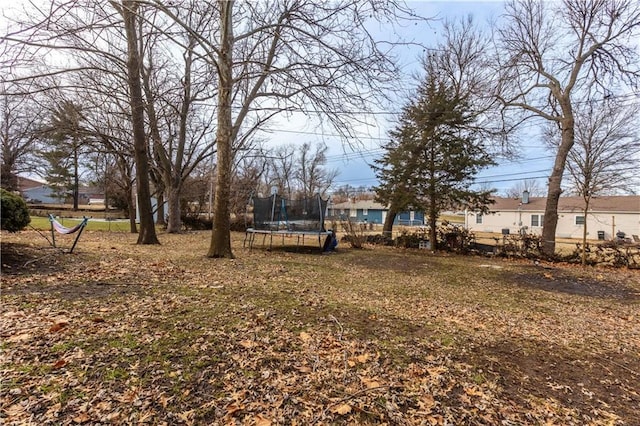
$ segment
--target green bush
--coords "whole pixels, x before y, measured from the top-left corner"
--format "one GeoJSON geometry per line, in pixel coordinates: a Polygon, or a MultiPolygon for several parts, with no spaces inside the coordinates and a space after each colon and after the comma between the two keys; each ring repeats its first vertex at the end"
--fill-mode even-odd
{"type": "Polygon", "coordinates": [[[29,212],[25,202],[21,197],[3,189],[0,189],[0,202],[1,208],[0,225],[0,229],[12,232],[16,232],[27,226],[30,222],[29,212]]]}

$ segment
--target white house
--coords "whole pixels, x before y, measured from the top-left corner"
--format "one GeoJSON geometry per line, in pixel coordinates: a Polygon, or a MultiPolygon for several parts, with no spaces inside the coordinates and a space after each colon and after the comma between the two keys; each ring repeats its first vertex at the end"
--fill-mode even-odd
{"type": "MultiPolygon", "coordinates": [[[[633,235],[640,235],[640,196],[603,196],[592,198],[586,219],[584,213],[584,200],[580,197],[561,197],[559,201],[556,236],[560,238],[582,238],[583,226],[586,220],[588,234],[587,239],[613,239],[618,232],[624,232],[628,238],[633,235]]],[[[511,233],[517,233],[523,227],[528,233],[541,234],[546,202],[546,197],[529,197],[525,195],[522,199],[504,198],[495,198],[495,204],[490,206],[491,214],[480,214],[476,212],[468,212],[466,216],[466,224],[469,229],[476,232],[511,233]]]]}

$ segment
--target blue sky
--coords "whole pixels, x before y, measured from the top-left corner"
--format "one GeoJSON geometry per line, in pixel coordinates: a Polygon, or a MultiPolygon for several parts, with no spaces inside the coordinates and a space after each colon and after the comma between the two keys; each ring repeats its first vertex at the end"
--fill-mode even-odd
{"type": "MultiPolygon", "coordinates": [[[[287,144],[315,143],[322,142],[329,146],[328,167],[337,169],[340,173],[335,182],[334,187],[348,184],[355,187],[362,186],[372,186],[378,183],[370,166],[375,158],[379,158],[384,151],[379,147],[388,140],[387,131],[391,128],[394,115],[379,115],[379,120],[368,128],[362,131],[355,146],[345,146],[335,132],[314,122],[309,122],[307,117],[301,114],[288,119],[283,118],[269,127],[279,130],[263,134],[269,141],[268,146],[287,144]]],[[[420,16],[434,18],[429,24],[412,22],[405,25],[385,26],[381,24],[372,25],[371,31],[380,34],[380,40],[389,40],[399,38],[416,41],[424,45],[434,45],[439,33],[442,19],[454,19],[472,15],[477,23],[486,25],[489,19],[498,17],[503,9],[503,1],[449,1],[408,1],[407,5],[416,11],[420,16]]],[[[551,167],[553,158],[538,136],[532,135],[521,146],[521,160],[501,160],[499,165],[483,171],[479,177],[479,181],[488,183],[501,192],[522,180],[536,177],[543,188],[551,167]]],[[[419,58],[425,53],[419,45],[399,47],[395,52],[405,73],[404,86],[409,93],[415,86],[415,79],[411,76],[419,71],[419,58]]],[[[390,107],[391,112],[399,111],[402,106],[402,100],[396,105],[390,107]]]]}
{"type": "MultiPolygon", "coordinates": [[[[278,128],[286,130],[267,135],[273,145],[307,142],[324,142],[329,146],[328,161],[329,167],[338,169],[340,173],[335,182],[335,187],[347,184],[354,186],[371,186],[377,183],[374,173],[369,164],[383,153],[379,146],[388,140],[387,133],[390,127],[387,121],[394,116],[381,115],[376,126],[369,128],[359,139],[359,145],[355,148],[344,146],[331,131],[310,123],[302,118],[298,120],[294,117],[278,128]]],[[[394,38],[395,35],[427,45],[434,45],[437,39],[441,24],[438,19],[454,19],[472,14],[478,25],[486,25],[490,19],[499,17],[503,9],[503,1],[411,1],[406,3],[421,16],[438,18],[428,24],[423,23],[401,26],[373,28],[373,31],[380,31],[381,37],[394,38]]],[[[478,182],[486,182],[501,192],[525,179],[537,178],[541,187],[545,187],[546,177],[551,169],[553,157],[540,138],[531,133],[520,145],[521,158],[517,160],[498,160],[499,164],[482,172],[478,178],[478,182]]],[[[416,45],[408,47],[399,47],[395,52],[405,73],[405,88],[410,91],[415,85],[415,81],[412,77],[419,69],[419,59],[423,53],[423,49],[416,45]]],[[[400,101],[394,110],[399,111],[402,106],[400,101]]]]}

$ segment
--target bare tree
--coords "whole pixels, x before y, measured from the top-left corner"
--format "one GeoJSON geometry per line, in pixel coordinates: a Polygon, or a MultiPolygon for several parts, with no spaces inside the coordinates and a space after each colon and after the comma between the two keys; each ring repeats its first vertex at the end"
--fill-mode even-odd
{"type": "Polygon", "coordinates": [[[94,96],[84,99],[95,103],[92,107],[87,109],[85,113],[85,121],[87,125],[87,131],[96,142],[94,149],[96,153],[110,160],[105,165],[104,176],[106,188],[114,187],[110,192],[112,197],[117,197],[119,205],[126,209],[130,225],[130,232],[137,234],[135,194],[135,172],[134,151],[131,143],[132,137],[132,126],[130,122],[130,114],[126,109],[126,100],[120,100],[111,93],[111,97],[104,94],[104,97],[94,96]]]}
{"type": "Polygon", "coordinates": [[[14,95],[3,87],[0,102],[0,182],[3,188],[10,191],[18,190],[18,174],[22,172],[34,171],[34,159],[32,154],[35,150],[41,135],[39,131],[43,126],[42,121],[44,117],[42,105],[35,101],[34,96],[20,95],[14,95]]]}
{"type": "Polygon", "coordinates": [[[287,198],[291,198],[293,194],[296,156],[296,149],[294,145],[282,145],[273,149],[269,154],[267,168],[265,173],[266,185],[266,189],[270,194],[271,188],[276,187],[279,194],[287,198]]]}
{"type": "Polygon", "coordinates": [[[523,194],[524,191],[527,191],[531,197],[544,197],[545,193],[545,189],[540,183],[537,179],[524,179],[517,182],[510,187],[506,189],[504,195],[509,198],[520,198],[523,194]]]}
{"type": "MultiPolygon", "coordinates": [[[[584,222],[583,227],[582,264],[586,265],[587,218],[592,197],[619,192],[636,192],[640,183],[637,164],[634,160],[640,153],[640,133],[637,127],[637,119],[640,109],[637,104],[626,105],[619,102],[603,101],[584,104],[575,110],[576,124],[575,143],[568,155],[567,166],[569,188],[584,199],[584,222]]],[[[558,141],[558,137],[549,140],[558,141]]]]}
{"type": "Polygon", "coordinates": [[[403,12],[395,2],[345,0],[329,3],[321,1],[295,2],[201,2],[211,6],[219,16],[219,29],[211,34],[197,34],[159,0],[152,1],[196,37],[203,54],[216,68],[218,81],[217,172],[212,236],[208,257],[232,257],[229,223],[229,193],[233,152],[242,130],[247,134],[281,112],[299,110],[316,115],[327,121],[346,139],[352,132],[355,112],[367,112],[378,103],[387,86],[396,82],[393,77],[397,71],[387,52],[381,50],[364,25],[367,20],[380,18],[393,19],[403,12]]]}
{"type": "MultiPolygon", "coordinates": [[[[170,233],[179,232],[181,228],[181,209],[180,202],[183,185],[187,178],[199,164],[214,154],[215,139],[212,134],[214,115],[212,109],[202,104],[214,96],[215,86],[210,85],[210,75],[213,71],[208,68],[207,63],[197,59],[195,37],[188,33],[167,35],[165,27],[157,28],[157,11],[153,9],[145,15],[151,15],[146,19],[154,21],[154,27],[148,28],[139,27],[140,50],[146,52],[143,59],[144,65],[141,69],[148,121],[152,141],[153,155],[162,182],[158,182],[167,195],[169,218],[166,231],[170,233]],[[181,58],[163,54],[169,42],[182,51],[181,58]]],[[[211,18],[194,4],[195,8],[176,7],[175,12],[178,17],[184,12],[183,19],[194,32],[205,33],[211,18]]]]}
{"type": "Polygon", "coordinates": [[[338,174],[338,169],[326,169],[326,153],[328,149],[326,145],[321,143],[316,145],[314,152],[310,143],[304,143],[299,147],[298,156],[297,177],[301,187],[300,191],[303,198],[310,197],[316,194],[324,196],[338,174]]]}
{"type": "Polygon", "coordinates": [[[230,204],[230,211],[237,217],[245,213],[249,201],[252,195],[257,195],[261,180],[267,168],[268,163],[268,159],[265,154],[262,155],[244,156],[237,160],[233,170],[232,188],[230,204]]]}
{"type": "Polygon", "coordinates": [[[140,232],[138,238],[138,244],[159,244],[156,233],[153,218],[149,180],[148,155],[144,121],[144,103],[141,84],[141,60],[138,48],[137,15],[138,4],[131,0],[122,0],[122,6],[119,10],[124,20],[128,51],[127,64],[127,73],[130,97],[130,102],[133,132],[134,155],[136,163],[136,182],[138,201],[138,208],[140,212],[140,232]]]}
{"type": "Polygon", "coordinates": [[[549,180],[543,227],[543,250],[548,256],[555,253],[555,235],[558,218],[558,203],[562,190],[561,185],[567,159],[575,139],[575,121],[574,110],[577,104],[602,95],[615,97],[614,88],[624,88],[625,82],[634,84],[639,74],[638,55],[632,41],[640,29],[640,3],[630,0],[565,0],[561,2],[545,2],[533,0],[511,0],[506,5],[506,25],[498,29],[498,49],[495,61],[498,78],[497,97],[503,104],[506,112],[513,110],[522,115],[523,121],[530,117],[538,117],[559,124],[561,131],[561,138],[549,180]]]}
{"type": "MultiPolygon", "coordinates": [[[[139,77],[139,56],[136,33],[131,33],[133,38],[126,36],[137,29],[137,1],[123,3],[113,0],[106,2],[95,2],[84,0],[56,1],[46,8],[25,8],[24,13],[20,18],[24,22],[15,22],[15,29],[2,38],[5,55],[11,59],[8,66],[14,74],[13,81],[30,80],[41,91],[57,90],[61,92],[70,91],[86,96],[97,88],[107,91],[100,81],[116,76],[127,83],[127,96],[136,97],[136,81],[139,77]],[[81,72],[90,77],[87,81],[74,81],[71,77],[81,72]],[[124,25],[125,12],[132,21],[130,27],[124,25]],[[55,78],[53,84],[45,84],[55,78]],[[138,74],[129,75],[137,70],[138,74]],[[137,42],[132,47],[131,41],[137,42]]],[[[139,202],[141,219],[141,231],[138,240],[139,244],[158,244],[152,215],[148,174],[148,157],[142,143],[146,144],[146,136],[144,132],[144,116],[137,116],[137,108],[145,106],[140,98],[129,102],[135,119],[131,122],[141,126],[133,132],[138,143],[135,147],[137,197],[139,202]]]]}
{"type": "Polygon", "coordinates": [[[434,66],[449,81],[458,97],[469,104],[469,112],[472,116],[473,120],[469,127],[480,136],[491,143],[487,147],[499,152],[504,156],[511,156],[513,148],[508,134],[503,127],[504,122],[500,119],[500,106],[493,95],[495,79],[491,63],[493,59],[490,54],[490,36],[479,27],[471,15],[454,21],[444,21],[442,29],[442,38],[433,50],[429,51],[422,60],[423,70],[434,66]]]}

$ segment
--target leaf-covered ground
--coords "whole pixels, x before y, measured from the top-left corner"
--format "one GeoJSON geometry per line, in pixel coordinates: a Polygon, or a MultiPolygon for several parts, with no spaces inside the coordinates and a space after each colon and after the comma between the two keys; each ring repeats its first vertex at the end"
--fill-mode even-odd
{"type": "Polygon", "coordinates": [[[379,247],[353,251],[340,245],[338,253],[323,256],[309,246],[297,251],[275,245],[273,251],[242,249],[243,234],[233,234],[236,260],[205,259],[210,236],[208,232],[160,236],[163,246],[135,246],[136,236],[120,233],[87,232],[72,256],[47,247],[46,241],[34,231],[14,235],[2,233],[2,275],[0,423],[8,424],[236,424],[259,425],[359,424],[422,425],[466,424],[507,425],[534,424],[640,424],[640,276],[639,271],[581,268],[476,257],[465,257],[379,247]]]}

